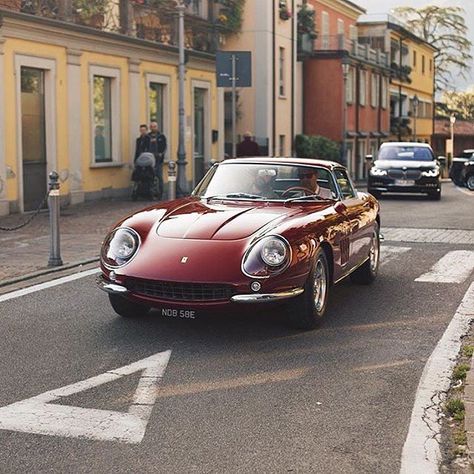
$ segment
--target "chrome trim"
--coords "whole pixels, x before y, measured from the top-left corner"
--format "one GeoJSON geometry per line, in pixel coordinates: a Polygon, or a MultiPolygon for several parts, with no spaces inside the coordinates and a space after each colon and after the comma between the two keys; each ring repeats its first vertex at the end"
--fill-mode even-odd
{"type": "Polygon", "coordinates": [[[260,303],[276,301],[282,300],[295,297],[301,295],[304,291],[303,287],[290,290],[286,291],[277,293],[265,294],[253,294],[235,295],[231,297],[231,302],[242,303],[260,303]]]}
{"type": "MultiPolygon", "coordinates": [[[[101,263],[109,270],[112,270],[119,269],[125,266],[131,262],[135,257],[138,253],[139,250],[141,246],[141,238],[138,232],[133,229],[134,228],[124,226],[120,226],[112,230],[107,236],[114,232],[116,232],[119,230],[128,230],[132,233],[136,235],[138,239],[138,244],[136,249],[134,253],[127,262],[121,265],[115,266],[109,265],[104,262],[102,258],[100,258],[101,263]]],[[[101,248],[101,252],[102,254],[102,250],[101,248]]]]}
{"type": "MultiPolygon", "coordinates": [[[[241,260],[241,270],[244,275],[250,278],[255,279],[267,279],[271,277],[279,274],[285,271],[291,265],[293,255],[291,246],[288,240],[282,236],[278,234],[270,234],[259,237],[250,244],[247,248],[241,260]],[[262,240],[266,238],[272,238],[270,237],[278,238],[285,242],[288,246],[289,252],[289,256],[287,261],[281,268],[274,272],[264,276],[258,276],[247,273],[244,268],[244,262],[247,256],[255,245],[262,240]]],[[[263,263],[268,267],[270,266],[263,262],[263,263]]]]}
{"type": "Polygon", "coordinates": [[[109,282],[104,279],[103,276],[99,276],[96,280],[96,283],[100,289],[108,293],[115,294],[119,294],[123,295],[124,294],[129,293],[129,290],[125,287],[121,285],[114,283],[109,282]]]}

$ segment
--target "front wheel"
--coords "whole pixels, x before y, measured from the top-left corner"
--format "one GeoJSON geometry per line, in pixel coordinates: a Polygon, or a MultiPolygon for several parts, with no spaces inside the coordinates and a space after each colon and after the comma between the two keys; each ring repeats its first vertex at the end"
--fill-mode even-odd
{"type": "Polygon", "coordinates": [[[309,275],[304,288],[304,293],[292,300],[288,308],[288,318],[291,325],[298,329],[308,330],[316,328],[320,323],[325,313],[329,295],[330,277],[329,269],[327,259],[324,251],[320,248],[317,253],[314,260],[314,265],[309,275]]]}
{"type": "Polygon", "coordinates": [[[466,180],[466,186],[470,191],[474,191],[474,174],[472,174],[468,176],[466,180]]]}
{"type": "Polygon", "coordinates": [[[372,235],[368,259],[356,270],[351,275],[351,281],[354,283],[367,285],[373,282],[376,278],[378,273],[380,257],[380,238],[378,225],[376,224],[372,235]]]}
{"type": "Polygon", "coordinates": [[[434,200],[439,201],[441,198],[441,191],[434,191],[436,192],[432,192],[428,195],[431,200],[434,200]]]}
{"type": "Polygon", "coordinates": [[[119,315],[126,318],[139,318],[145,316],[149,312],[150,308],[146,306],[133,302],[120,295],[114,294],[109,294],[109,300],[114,311],[119,315]]]}

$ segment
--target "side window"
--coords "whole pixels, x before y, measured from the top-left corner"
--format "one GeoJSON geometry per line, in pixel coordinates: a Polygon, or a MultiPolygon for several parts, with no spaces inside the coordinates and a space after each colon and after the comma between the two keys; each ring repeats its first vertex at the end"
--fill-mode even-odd
{"type": "Polygon", "coordinates": [[[342,195],[344,199],[347,199],[355,197],[355,192],[348,176],[346,170],[340,169],[336,169],[334,172],[337,183],[342,195]]]}

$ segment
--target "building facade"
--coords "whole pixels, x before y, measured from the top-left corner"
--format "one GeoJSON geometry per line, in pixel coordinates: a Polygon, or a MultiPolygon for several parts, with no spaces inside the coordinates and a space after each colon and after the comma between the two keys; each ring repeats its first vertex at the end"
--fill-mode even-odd
{"type": "Polygon", "coordinates": [[[408,30],[402,23],[392,16],[388,15],[367,15],[359,19],[358,24],[359,41],[372,47],[380,49],[390,56],[391,77],[389,94],[390,108],[390,140],[405,141],[413,140],[430,143],[434,130],[434,81],[435,73],[434,58],[435,48],[408,30]]]}
{"type": "MultiPolygon", "coordinates": [[[[61,183],[61,200],[66,203],[76,203],[86,200],[125,195],[129,194],[135,142],[140,124],[156,121],[168,140],[167,159],[175,159],[178,146],[178,53],[173,38],[172,24],[159,23],[155,12],[126,2],[127,16],[118,15],[115,3],[109,13],[115,22],[106,24],[106,14],[87,18],[88,25],[74,17],[68,21],[57,21],[57,12],[24,11],[20,2],[0,0],[0,101],[0,215],[36,209],[46,193],[48,172],[58,170],[61,183]]],[[[186,35],[197,44],[188,43],[188,57],[185,85],[187,180],[189,188],[201,178],[208,163],[223,156],[223,129],[219,118],[223,105],[223,94],[216,88],[214,47],[205,29],[209,5],[199,1],[186,17],[188,28],[198,25],[201,33],[186,35]]]]}
{"type": "MultiPolygon", "coordinates": [[[[302,66],[297,60],[296,23],[298,9],[302,2],[301,0],[254,0],[245,2],[242,30],[238,35],[228,38],[221,49],[229,51],[250,51],[252,55],[252,87],[238,89],[237,133],[239,138],[247,131],[251,132],[260,146],[263,155],[288,156],[292,154],[294,135],[301,132],[301,100],[302,66]]],[[[230,93],[226,91],[226,151],[231,154],[230,93]]]]}
{"type": "Polygon", "coordinates": [[[362,45],[358,42],[357,19],[366,11],[351,2],[343,0],[309,0],[310,5],[315,9],[318,34],[313,53],[304,61],[304,133],[310,135],[322,135],[338,143],[341,148],[341,160],[355,179],[364,179],[367,173],[365,155],[374,154],[380,145],[389,135],[389,117],[388,86],[390,74],[388,55],[367,45],[362,45]]]}

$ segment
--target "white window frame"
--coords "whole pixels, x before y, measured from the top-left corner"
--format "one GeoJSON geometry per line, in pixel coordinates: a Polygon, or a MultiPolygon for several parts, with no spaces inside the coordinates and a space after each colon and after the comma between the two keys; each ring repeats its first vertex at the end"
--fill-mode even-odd
{"type": "MultiPolygon", "coordinates": [[[[160,75],[152,73],[145,73],[146,89],[146,123],[148,124],[150,120],[150,108],[149,97],[151,86],[150,88],[151,83],[161,84],[163,87],[163,130],[159,130],[166,136],[168,148],[169,147],[172,142],[172,132],[170,112],[171,82],[171,77],[166,75],[160,75]]],[[[165,155],[169,152],[167,148],[165,155]]]]}
{"type": "Polygon", "coordinates": [[[388,106],[388,81],[387,77],[383,76],[382,78],[382,82],[381,101],[381,105],[382,109],[386,109],[388,106]]]}
{"type": "Polygon", "coordinates": [[[325,50],[329,49],[330,35],[329,13],[326,11],[322,11],[321,16],[321,31],[322,45],[322,49],[325,50]]]}
{"type": "Polygon", "coordinates": [[[121,71],[119,68],[94,65],[89,65],[89,93],[90,115],[90,168],[98,168],[120,166],[122,165],[121,144],[121,105],[120,101],[121,81],[121,71]],[[112,161],[108,162],[95,162],[94,123],[94,104],[93,97],[94,77],[97,76],[111,78],[111,131],[112,135],[111,140],[111,153],[112,161]]]}
{"type": "Polygon", "coordinates": [[[283,98],[286,97],[286,61],[285,54],[286,56],[285,48],[280,46],[279,49],[279,74],[278,91],[279,97],[283,98]]]}
{"type": "Polygon", "coordinates": [[[379,74],[371,72],[371,105],[374,109],[378,106],[379,102],[379,78],[380,78],[379,74]]]}
{"type": "Polygon", "coordinates": [[[355,71],[351,66],[348,72],[346,83],[346,103],[349,104],[353,104],[354,100],[354,95],[355,71]]]}
{"type": "Polygon", "coordinates": [[[362,106],[366,106],[367,102],[367,71],[363,69],[359,69],[359,104],[362,106]]]}
{"type": "Polygon", "coordinates": [[[343,19],[337,18],[337,23],[338,47],[341,49],[345,48],[345,24],[343,19]]]}
{"type": "Polygon", "coordinates": [[[44,70],[45,106],[45,117],[46,157],[46,167],[48,174],[53,170],[57,169],[57,151],[56,144],[57,140],[56,89],[56,60],[54,59],[15,54],[16,122],[17,174],[18,178],[17,182],[18,190],[20,212],[24,212],[23,163],[22,134],[21,93],[21,67],[28,67],[44,70]]]}

